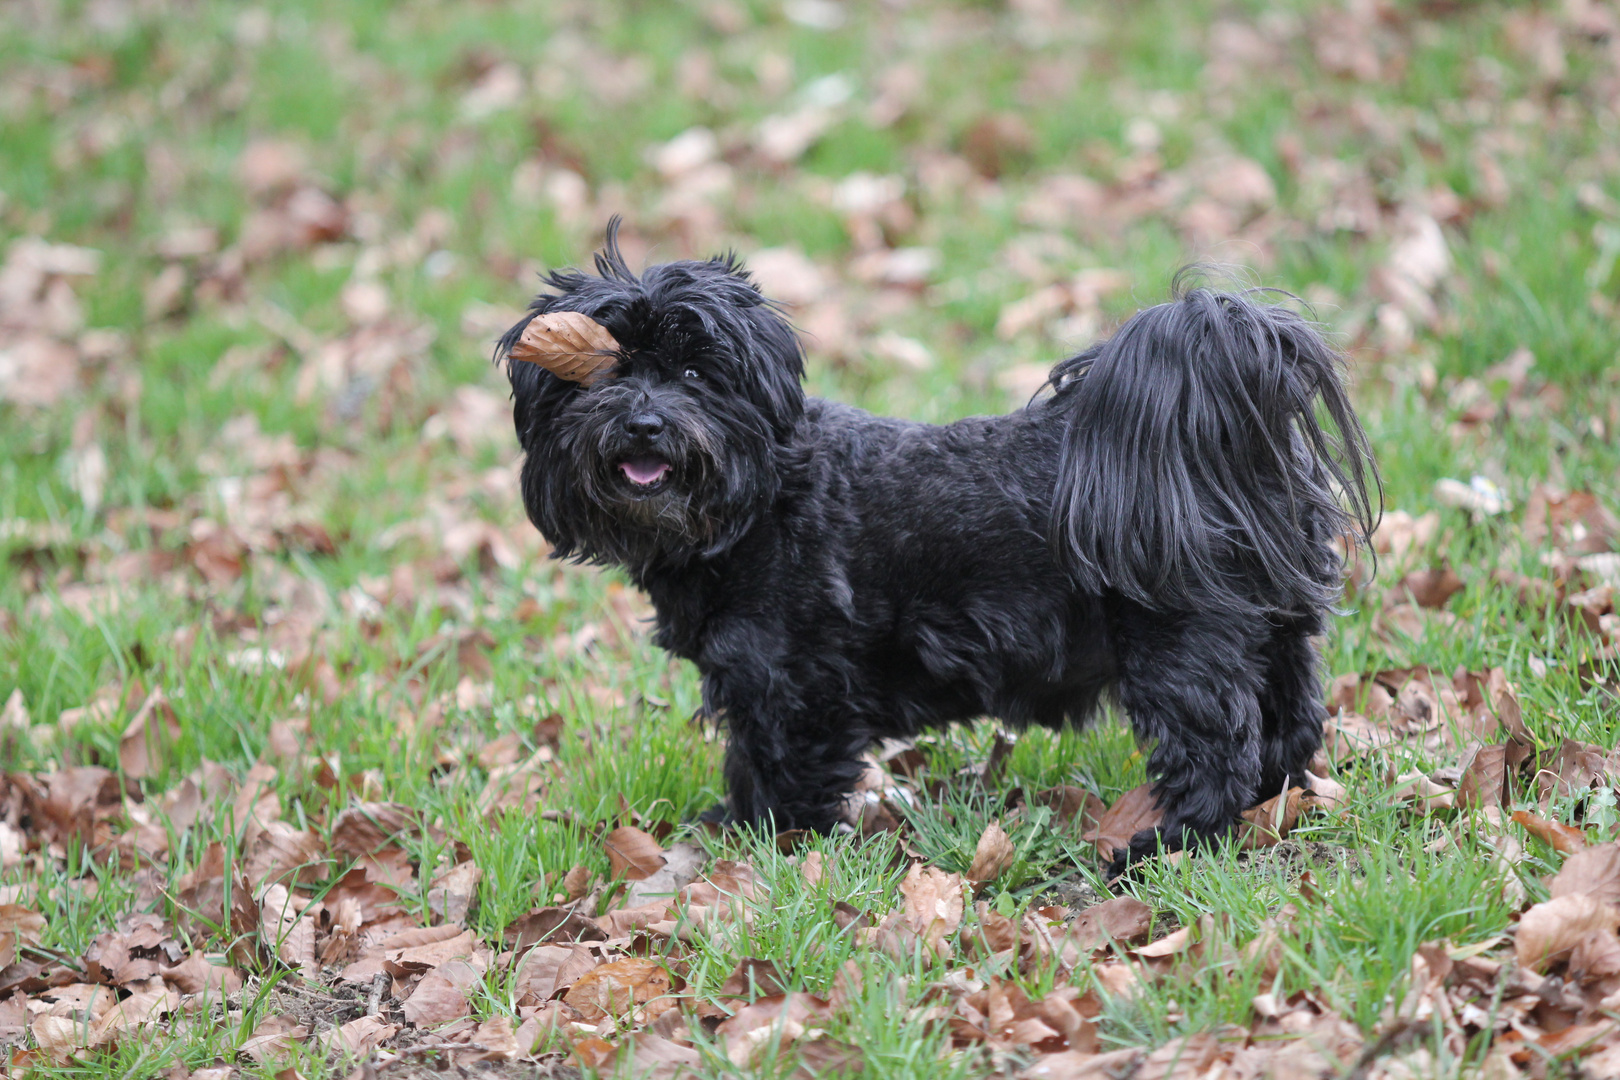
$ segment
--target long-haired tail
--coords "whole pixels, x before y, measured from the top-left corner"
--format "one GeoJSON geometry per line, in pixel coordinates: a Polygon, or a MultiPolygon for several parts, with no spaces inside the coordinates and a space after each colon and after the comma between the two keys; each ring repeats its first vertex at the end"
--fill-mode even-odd
{"type": "Polygon", "coordinates": [[[1271,290],[1224,293],[1204,288],[1180,289],[1173,300],[1134,315],[1112,338],[1055,367],[1051,377],[1059,405],[1069,411],[1054,502],[1053,540],[1078,583],[1094,591],[1112,590],[1152,608],[1287,614],[1319,612],[1337,600],[1341,571],[1335,540],[1344,534],[1366,542],[1382,499],[1376,468],[1343,384],[1341,358],[1309,321],[1290,307],[1265,301],[1271,290]]]}

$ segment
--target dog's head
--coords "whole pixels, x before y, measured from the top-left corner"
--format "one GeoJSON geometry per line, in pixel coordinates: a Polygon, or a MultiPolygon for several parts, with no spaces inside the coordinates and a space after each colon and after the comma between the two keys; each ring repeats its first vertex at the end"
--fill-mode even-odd
{"type": "Polygon", "coordinates": [[[794,331],[733,257],[656,265],[635,276],[623,262],[610,227],[605,251],[596,256],[597,276],[571,271],[551,273],[527,316],[504,336],[498,348],[512,382],[516,431],[527,454],[521,483],[527,512],[560,556],[646,568],[657,562],[681,563],[728,549],[770,503],[778,490],[778,456],[803,413],[802,354],[794,331]],[[536,315],[566,311],[587,315],[607,331],[618,345],[611,371],[590,384],[566,380],[535,364],[508,357],[536,315]]]}

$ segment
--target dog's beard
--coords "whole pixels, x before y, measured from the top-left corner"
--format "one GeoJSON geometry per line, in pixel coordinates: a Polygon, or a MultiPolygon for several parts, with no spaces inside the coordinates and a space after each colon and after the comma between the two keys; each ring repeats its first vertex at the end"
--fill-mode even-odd
{"type": "Polygon", "coordinates": [[[717,457],[718,437],[696,422],[664,440],[655,450],[602,431],[593,442],[589,432],[581,432],[580,444],[572,456],[578,473],[582,499],[624,530],[654,538],[660,545],[701,546],[711,541],[721,527],[705,494],[713,489],[720,464],[717,457]]]}
{"type": "Polygon", "coordinates": [[[549,437],[532,448],[524,467],[525,500],[537,525],[556,543],[559,552],[638,569],[659,561],[682,562],[723,551],[751,524],[755,513],[776,490],[775,451],[761,419],[725,400],[702,403],[686,393],[652,393],[629,384],[593,390],[557,417],[549,437]],[[663,428],[654,439],[636,436],[627,423],[643,411],[657,417],[663,428]]]}

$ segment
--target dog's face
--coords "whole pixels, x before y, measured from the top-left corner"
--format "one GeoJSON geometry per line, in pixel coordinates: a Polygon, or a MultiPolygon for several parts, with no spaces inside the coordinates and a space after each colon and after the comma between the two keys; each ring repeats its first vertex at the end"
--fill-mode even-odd
{"type": "MultiPolygon", "coordinates": [[[[566,381],[533,364],[509,360],[518,437],[527,452],[522,490],[529,515],[559,554],[643,569],[659,561],[679,563],[724,551],[745,531],[778,491],[778,454],[803,412],[801,349],[791,328],[730,259],[663,264],[635,277],[611,245],[596,261],[600,276],[561,272],[547,278],[553,292],[537,298],[531,312],[578,311],[605,326],[622,348],[611,375],[590,386],[566,381]]],[[[500,353],[505,355],[529,321],[527,317],[503,338],[500,353]]]]}

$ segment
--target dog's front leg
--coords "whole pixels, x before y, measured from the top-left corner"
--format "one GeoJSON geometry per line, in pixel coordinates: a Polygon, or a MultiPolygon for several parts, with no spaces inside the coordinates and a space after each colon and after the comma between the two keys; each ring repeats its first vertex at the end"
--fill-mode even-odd
{"type": "Polygon", "coordinates": [[[1203,614],[1164,614],[1127,604],[1115,620],[1120,665],[1119,696],[1139,741],[1157,741],[1147,763],[1157,801],[1164,812],[1159,828],[1136,833],[1127,851],[1117,854],[1110,872],[1116,877],[1129,864],[1162,848],[1172,852],[1224,834],[1253,802],[1261,772],[1261,664],[1255,660],[1254,637],[1260,632],[1242,619],[1203,614]]]}
{"type": "Polygon", "coordinates": [[[703,662],[705,709],[724,722],[728,738],[724,766],[729,822],[829,832],[843,820],[846,799],[862,769],[859,756],[868,741],[863,733],[816,708],[812,672],[797,670],[785,660],[788,651],[772,647],[781,640],[768,629],[750,625],[712,636],[703,662]]]}

